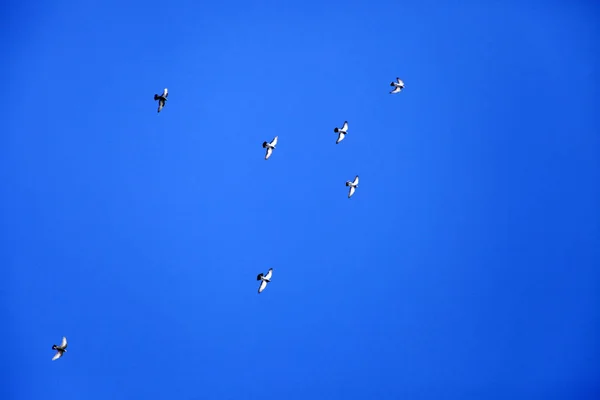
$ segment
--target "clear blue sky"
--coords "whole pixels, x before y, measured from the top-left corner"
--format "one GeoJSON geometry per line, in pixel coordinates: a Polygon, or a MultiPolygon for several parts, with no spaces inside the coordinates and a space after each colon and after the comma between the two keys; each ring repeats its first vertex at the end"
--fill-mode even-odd
{"type": "Polygon", "coordinates": [[[592,1],[504,2],[361,1],[244,2],[66,1],[12,2],[2,15],[3,128],[1,151],[3,352],[1,398],[22,400],[199,399],[362,399],[597,399],[600,394],[600,210],[599,6],[592,1]],[[272,283],[258,296],[256,274],[275,268],[272,283]],[[68,336],[68,354],[53,363],[51,346],[68,336]],[[168,86],[170,100],[159,115],[152,97],[168,86]],[[280,144],[267,162],[261,144],[278,134],[280,144]],[[349,135],[338,146],[332,130],[348,119],[349,135]],[[403,93],[389,96],[390,82],[399,76],[407,83],[403,93]],[[360,174],[360,187],[349,201],[345,181],[360,174]]]}

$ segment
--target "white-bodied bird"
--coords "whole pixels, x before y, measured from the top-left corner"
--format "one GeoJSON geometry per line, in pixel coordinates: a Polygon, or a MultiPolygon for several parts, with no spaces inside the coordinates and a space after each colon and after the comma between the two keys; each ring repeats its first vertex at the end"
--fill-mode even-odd
{"type": "Polygon", "coordinates": [[[269,283],[273,273],[273,268],[270,268],[265,276],[261,273],[258,274],[257,279],[259,281],[261,281],[258,291],[259,294],[265,289],[268,283],[269,283]]]}
{"type": "Polygon", "coordinates": [[[345,185],[350,187],[348,195],[348,198],[350,198],[354,193],[359,183],[359,176],[357,175],[354,179],[354,181],[347,181],[345,185]]]}
{"type": "Polygon", "coordinates": [[[278,136],[275,136],[273,140],[270,143],[265,141],[264,143],[263,141],[262,147],[267,149],[266,151],[265,160],[268,160],[277,144],[278,140],[278,136]]]}
{"type": "Polygon", "coordinates": [[[399,93],[404,87],[404,83],[401,79],[397,77],[396,81],[391,82],[390,85],[391,86],[395,88],[389,93],[392,94],[399,93]]]}
{"type": "Polygon", "coordinates": [[[60,347],[55,344],[52,347],[52,349],[57,351],[55,355],[53,356],[52,361],[56,360],[63,356],[64,352],[66,352],[67,345],[67,341],[66,337],[63,337],[62,340],[60,347]]]}
{"type": "Polygon", "coordinates": [[[348,123],[346,120],[341,128],[337,128],[339,127],[334,128],[334,132],[337,133],[338,133],[338,138],[336,142],[336,144],[337,144],[342,141],[347,133],[348,129],[348,123]]]}
{"type": "Polygon", "coordinates": [[[154,97],[155,102],[157,100],[159,101],[158,110],[157,112],[160,112],[165,105],[168,95],[168,90],[166,87],[161,95],[155,94],[154,97]]]}

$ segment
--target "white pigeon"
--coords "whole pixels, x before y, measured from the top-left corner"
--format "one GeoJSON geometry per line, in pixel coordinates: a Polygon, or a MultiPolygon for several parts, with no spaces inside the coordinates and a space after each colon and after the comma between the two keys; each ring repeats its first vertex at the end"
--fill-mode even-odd
{"type": "Polygon", "coordinates": [[[349,122],[345,121],[342,128],[337,128],[339,127],[334,128],[334,132],[337,133],[338,133],[338,138],[336,142],[336,144],[337,144],[342,141],[347,133],[348,127],[348,123],[349,122]]]}
{"type": "Polygon", "coordinates": [[[354,181],[347,181],[345,185],[350,187],[348,197],[349,198],[353,195],[359,183],[359,176],[357,175],[354,179],[354,181]]]}
{"type": "Polygon", "coordinates": [[[157,100],[159,101],[158,110],[157,112],[160,112],[165,105],[168,95],[168,90],[166,87],[161,95],[155,94],[154,97],[155,102],[157,100]]]}
{"type": "Polygon", "coordinates": [[[397,80],[390,83],[390,87],[391,86],[395,88],[389,93],[392,94],[399,93],[404,87],[404,83],[401,79],[397,77],[397,80]]]}
{"type": "Polygon", "coordinates": [[[267,149],[266,151],[265,160],[268,160],[277,144],[278,140],[278,136],[275,136],[273,140],[269,143],[265,141],[264,143],[263,141],[262,147],[267,149]]]}
{"type": "Polygon", "coordinates": [[[265,276],[261,273],[258,274],[257,279],[259,281],[261,281],[258,291],[258,295],[259,294],[265,289],[267,285],[270,281],[273,272],[273,268],[270,268],[265,276]]]}
{"type": "Polygon", "coordinates": [[[62,337],[62,342],[60,346],[55,345],[55,343],[52,347],[52,349],[57,351],[55,355],[53,356],[52,361],[54,361],[58,359],[63,356],[64,352],[66,352],[67,345],[67,341],[66,337],[62,337]]]}

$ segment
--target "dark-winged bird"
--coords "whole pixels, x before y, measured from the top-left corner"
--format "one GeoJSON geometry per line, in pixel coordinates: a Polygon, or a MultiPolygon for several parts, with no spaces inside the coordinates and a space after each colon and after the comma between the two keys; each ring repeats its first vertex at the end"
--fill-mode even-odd
{"type": "Polygon", "coordinates": [[[155,102],[157,100],[159,101],[158,110],[157,112],[160,112],[165,105],[168,97],[168,90],[166,87],[161,95],[155,94],[154,97],[155,102]]]}

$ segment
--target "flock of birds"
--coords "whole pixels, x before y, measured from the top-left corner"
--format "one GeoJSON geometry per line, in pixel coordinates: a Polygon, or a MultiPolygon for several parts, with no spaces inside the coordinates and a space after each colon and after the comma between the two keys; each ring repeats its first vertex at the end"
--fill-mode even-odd
{"type": "MultiPolygon", "coordinates": [[[[270,282],[273,274],[273,268],[270,268],[266,274],[260,273],[257,276],[257,281],[260,281],[258,291],[259,295],[267,286],[270,282]]],[[[57,360],[62,357],[67,350],[67,338],[63,337],[60,345],[53,344],[52,349],[56,351],[51,361],[57,360]]],[[[168,99],[168,88],[165,88],[161,94],[154,94],[154,100],[158,102],[158,114],[164,108],[168,99]]],[[[265,160],[268,160],[271,156],[278,143],[278,136],[276,136],[269,142],[263,142],[262,147],[266,149],[265,160]]],[[[335,143],[338,144],[344,139],[348,132],[348,121],[345,120],[341,128],[335,127],[333,131],[339,135],[335,143]]],[[[345,185],[349,188],[348,199],[353,196],[359,183],[359,177],[357,174],[353,181],[347,181],[345,185]]],[[[388,93],[393,94],[401,92],[404,87],[404,83],[400,78],[396,78],[396,81],[392,81],[390,84],[394,89],[388,93]]]]}

